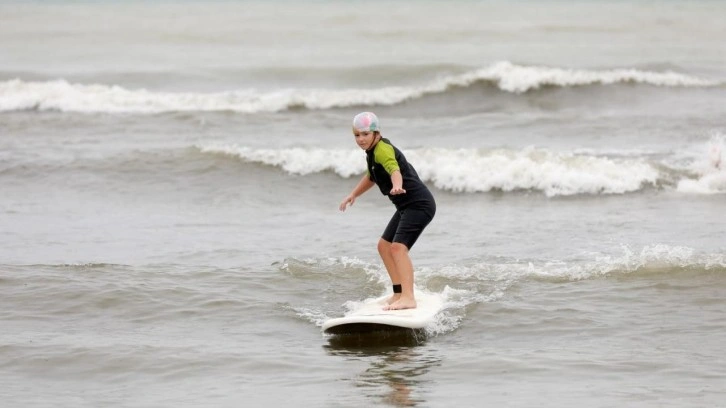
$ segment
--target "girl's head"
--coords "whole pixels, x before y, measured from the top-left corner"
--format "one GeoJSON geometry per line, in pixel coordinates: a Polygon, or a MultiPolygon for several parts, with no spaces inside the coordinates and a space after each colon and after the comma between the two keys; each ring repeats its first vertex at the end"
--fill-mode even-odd
{"type": "Polygon", "coordinates": [[[380,128],[379,121],[377,117],[374,113],[370,112],[363,112],[356,115],[353,119],[353,132],[359,131],[363,131],[380,132],[380,128]]]}
{"type": "Polygon", "coordinates": [[[356,140],[356,142],[362,149],[367,150],[374,146],[376,141],[380,138],[380,127],[378,118],[373,112],[362,112],[355,116],[353,120],[352,130],[356,140]]]}

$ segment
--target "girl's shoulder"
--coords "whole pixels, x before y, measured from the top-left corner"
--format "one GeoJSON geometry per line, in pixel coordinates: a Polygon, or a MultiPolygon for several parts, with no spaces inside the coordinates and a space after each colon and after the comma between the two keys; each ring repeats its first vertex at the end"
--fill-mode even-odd
{"type": "Polygon", "coordinates": [[[397,150],[397,149],[389,139],[385,138],[381,138],[381,139],[376,145],[373,150],[380,149],[392,149],[397,150]]]}

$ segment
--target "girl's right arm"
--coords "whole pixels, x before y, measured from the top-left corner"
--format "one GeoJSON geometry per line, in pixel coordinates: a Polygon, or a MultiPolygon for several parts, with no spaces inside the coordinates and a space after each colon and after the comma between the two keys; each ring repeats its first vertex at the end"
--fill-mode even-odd
{"type": "Polygon", "coordinates": [[[340,211],[345,211],[348,206],[352,206],[355,201],[355,199],[367,191],[376,184],[372,181],[371,181],[368,175],[364,174],[360,181],[348,196],[342,201],[339,207],[340,211]]]}

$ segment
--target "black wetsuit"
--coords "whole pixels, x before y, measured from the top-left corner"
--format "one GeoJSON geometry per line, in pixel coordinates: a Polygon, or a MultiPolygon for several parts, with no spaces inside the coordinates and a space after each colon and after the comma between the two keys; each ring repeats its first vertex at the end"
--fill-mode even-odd
{"type": "Polygon", "coordinates": [[[387,195],[397,209],[381,237],[386,241],[402,243],[410,249],[423,231],[433,218],[436,211],[436,204],[433,196],[430,191],[421,180],[413,166],[408,162],[402,152],[390,143],[388,139],[383,138],[371,149],[366,151],[367,157],[367,167],[370,180],[377,184],[382,194],[387,195]],[[404,194],[390,195],[390,191],[393,187],[390,174],[397,170],[400,171],[403,181],[404,194]]]}

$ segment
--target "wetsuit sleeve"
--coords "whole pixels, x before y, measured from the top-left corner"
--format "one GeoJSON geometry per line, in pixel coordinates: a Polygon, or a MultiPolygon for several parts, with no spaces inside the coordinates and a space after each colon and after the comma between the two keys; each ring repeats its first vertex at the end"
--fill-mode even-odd
{"type": "Polygon", "coordinates": [[[399,165],[395,157],[395,152],[392,146],[384,142],[380,141],[375,148],[374,153],[374,157],[376,162],[382,165],[386,171],[390,175],[395,171],[400,169],[399,165]]]}

